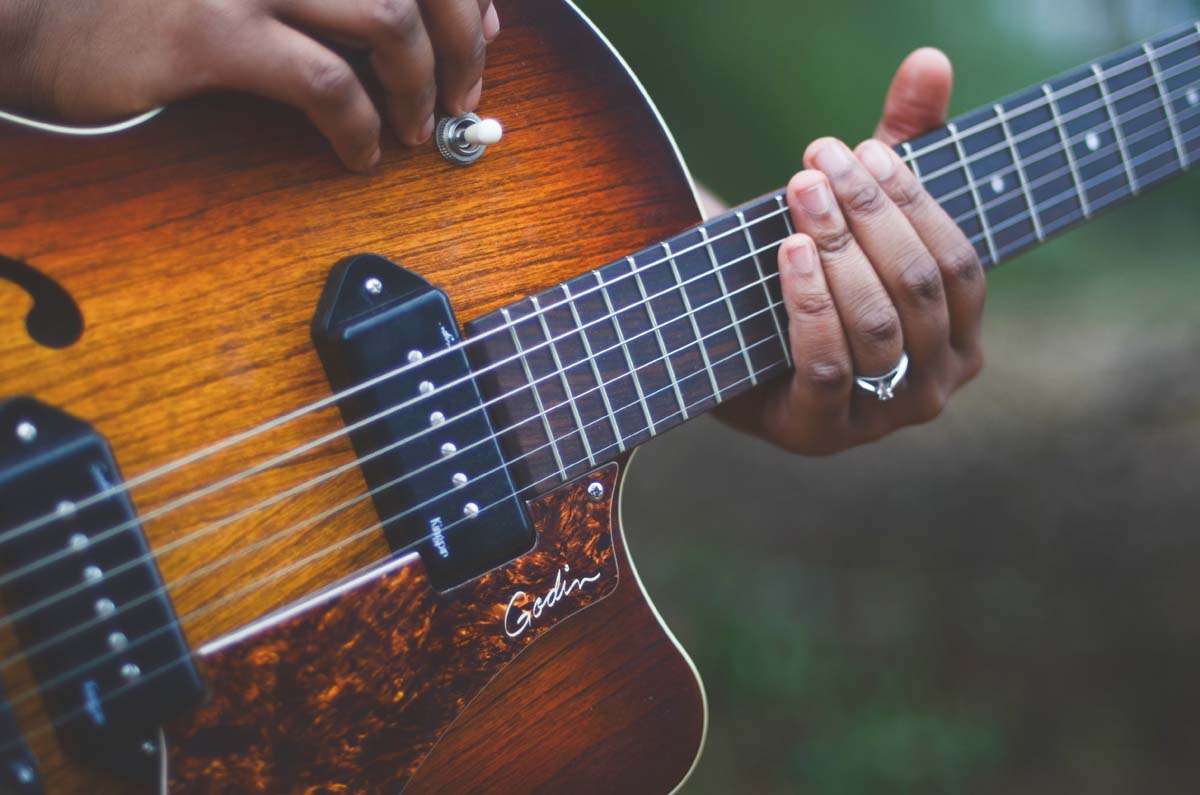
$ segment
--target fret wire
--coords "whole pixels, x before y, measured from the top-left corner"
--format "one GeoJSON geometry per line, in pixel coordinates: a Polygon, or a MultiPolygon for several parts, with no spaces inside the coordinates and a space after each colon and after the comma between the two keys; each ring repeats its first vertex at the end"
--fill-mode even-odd
{"type": "Polygon", "coordinates": [[[904,159],[908,161],[909,168],[920,181],[922,180],[921,171],[917,158],[914,153],[911,143],[906,141],[901,144],[902,148],[905,153],[904,159]]]}
{"type": "Polygon", "coordinates": [[[570,410],[580,434],[587,459],[591,466],[595,467],[596,461],[591,448],[574,395],[567,376],[567,372],[563,365],[554,340],[550,332],[546,317],[536,296],[531,296],[531,301],[538,318],[544,337],[547,343],[557,372],[564,390],[570,410]]]}
{"type": "Polygon", "coordinates": [[[1096,79],[1097,85],[1101,93],[1103,103],[1111,123],[1132,193],[1138,196],[1140,189],[1130,161],[1128,151],[1123,132],[1120,127],[1104,77],[1104,71],[1099,64],[1093,64],[1092,69],[1096,79]]]}
{"type": "Polygon", "coordinates": [[[969,166],[970,161],[967,159],[956,123],[951,122],[947,126],[956,150],[978,212],[978,218],[984,233],[991,259],[993,264],[999,261],[991,229],[988,221],[977,185],[969,166]]]}
{"type": "Polygon", "coordinates": [[[607,390],[604,386],[604,381],[599,370],[597,360],[587,335],[585,331],[577,308],[572,298],[568,284],[564,282],[560,285],[573,318],[582,340],[587,357],[611,426],[620,452],[625,452],[625,446],[623,437],[619,429],[607,390]]]}
{"type": "MultiPolygon", "coordinates": [[[[763,293],[769,305],[772,301],[770,294],[765,283],[765,273],[762,268],[756,248],[747,226],[744,212],[738,211],[736,215],[753,262],[763,288],[763,293]]],[[[776,316],[772,311],[771,316],[782,346],[784,337],[776,316]]],[[[790,357],[785,347],[785,356],[788,360],[790,366],[790,357]]]]}
{"type": "MultiPolygon", "coordinates": [[[[795,235],[796,231],[789,212],[782,213],[782,217],[789,235],[795,235]]],[[[776,197],[777,206],[782,210],[786,202],[782,193],[781,194],[776,197]]]]}
{"type": "Polygon", "coordinates": [[[994,107],[995,112],[1000,120],[1002,130],[1009,147],[1018,179],[1028,207],[1035,234],[1039,241],[1045,241],[1045,235],[1030,188],[1024,166],[1013,137],[1008,119],[1001,104],[997,103],[994,107]]]}
{"type": "Polygon", "coordinates": [[[608,317],[614,327],[618,341],[628,365],[639,400],[647,419],[649,431],[652,437],[657,434],[656,426],[648,405],[641,382],[633,362],[631,354],[613,304],[609,295],[600,271],[593,271],[596,278],[608,312],[608,317]]]}
{"type": "MultiPolygon", "coordinates": [[[[748,376],[739,379],[731,384],[731,389],[749,380],[753,384],[758,382],[760,376],[769,372],[783,364],[783,360],[775,360],[756,370],[751,370],[748,376]]],[[[756,312],[772,311],[782,302],[775,302],[756,312]]],[[[770,342],[770,338],[764,337],[763,339],[751,344],[751,348],[770,342]]],[[[738,355],[732,352],[717,362],[719,364],[738,355]]],[[[669,419],[682,412],[676,411],[664,419],[669,419]]],[[[689,406],[698,406],[704,399],[689,404],[689,406]]]]}
{"type": "Polygon", "coordinates": [[[738,318],[723,274],[724,268],[719,265],[716,255],[709,242],[707,228],[703,225],[698,228],[702,238],[703,245],[707,252],[720,286],[723,298],[730,315],[731,321],[753,386],[757,385],[757,378],[750,357],[740,322],[738,318]]]}
{"type": "Polygon", "coordinates": [[[534,378],[523,346],[516,331],[516,326],[512,321],[508,308],[502,308],[501,311],[505,321],[508,325],[511,337],[517,350],[518,356],[534,397],[535,403],[545,431],[551,443],[551,449],[558,468],[562,482],[567,482],[568,476],[559,449],[556,438],[549,422],[537,384],[534,378]]]}
{"type": "Polygon", "coordinates": [[[642,280],[640,271],[633,257],[626,258],[635,276],[635,281],[641,295],[660,348],[664,352],[666,368],[679,405],[685,420],[689,418],[674,367],[667,350],[661,329],[642,280]]]}
{"type": "Polygon", "coordinates": [[[1078,166],[1071,141],[1071,137],[1067,132],[1056,101],[1053,96],[1054,92],[1048,84],[1043,84],[1043,89],[1047,97],[1049,107],[1052,113],[1058,135],[1063,144],[1067,159],[1069,169],[1079,197],[1084,217],[1090,220],[1092,212],[1090,204],[1078,166]]]}
{"type": "Polygon", "coordinates": [[[662,246],[666,255],[680,292],[683,298],[684,307],[691,323],[696,339],[696,344],[699,349],[713,392],[714,398],[720,403],[721,397],[721,390],[717,382],[710,357],[706,347],[701,341],[702,337],[696,315],[674,258],[669,242],[663,242],[662,246]]]}
{"type": "Polygon", "coordinates": [[[1163,102],[1168,122],[1175,145],[1180,164],[1184,169],[1188,169],[1188,157],[1182,141],[1174,110],[1171,103],[1169,93],[1166,88],[1153,47],[1149,41],[1143,44],[1159,95],[1163,102]]]}

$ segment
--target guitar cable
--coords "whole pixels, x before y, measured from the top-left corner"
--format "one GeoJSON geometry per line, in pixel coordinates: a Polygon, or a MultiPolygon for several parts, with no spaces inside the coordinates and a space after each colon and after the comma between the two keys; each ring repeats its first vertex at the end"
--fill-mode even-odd
{"type": "Polygon", "coordinates": [[[101,136],[126,131],[149,121],[164,111],[166,106],[161,106],[128,119],[107,125],[95,126],[70,126],[43,121],[0,110],[0,120],[16,125],[40,131],[69,136],[84,137],[101,136]]]}

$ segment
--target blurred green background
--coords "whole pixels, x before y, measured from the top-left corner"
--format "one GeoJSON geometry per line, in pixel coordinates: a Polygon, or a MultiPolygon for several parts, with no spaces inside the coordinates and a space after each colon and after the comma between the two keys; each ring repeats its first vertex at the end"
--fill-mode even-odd
{"type": "MultiPolygon", "coordinates": [[[[1200,261],[1200,181],[1193,175],[1005,267],[991,277],[987,326],[988,367],[936,423],[828,460],[788,457],[703,418],[649,445],[636,462],[625,503],[630,542],[650,592],[705,676],[711,708],[709,745],[684,793],[1114,793],[1200,790],[1200,495],[1200,261]]],[[[1198,3],[1181,0],[1025,0],[825,3],[770,0],[737,2],[583,0],[582,5],[627,57],[659,104],[696,176],[734,203],[779,187],[798,166],[807,141],[827,133],[858,141],[871,133],[893,69],[910,49],[931,43],[949,52],[959,73],[954,113],[963,112],[1199,14],[1198,3]]]]}

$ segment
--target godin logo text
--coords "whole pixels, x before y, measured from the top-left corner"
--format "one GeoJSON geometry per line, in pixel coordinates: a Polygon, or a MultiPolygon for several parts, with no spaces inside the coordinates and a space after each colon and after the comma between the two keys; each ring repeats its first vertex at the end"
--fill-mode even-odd
{"type": "Polygon", "coordinates": [[[518,637],[528,630],[548,610],[571,594],[600,579],[602,572],[592,575],[568,580],[565,575],[569,575],[570,569],[568,565],[564,565],[557,573],[554,584],[545,595],[535,598],[531,607],[516,607],[517,603],[527,599],[528,595],[525,591],[516,591],[509,600],[503,619],[504,630],[510,639],[518,637]]]}

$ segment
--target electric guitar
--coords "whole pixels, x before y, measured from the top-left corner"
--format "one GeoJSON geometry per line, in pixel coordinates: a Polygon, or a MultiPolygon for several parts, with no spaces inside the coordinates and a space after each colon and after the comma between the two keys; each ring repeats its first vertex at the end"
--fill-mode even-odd
{"type": "MultiPolygon", "coordinates": [[[[490,50],[484,111],[505,129],[475,118],[443,119],[435,148],[389,151],[374,178],[346,174],[299,114],[255,100],[215,96],[189,101],[121,133],[77,139],[0,126],[0,548],[0,681],[0,791],[7,793],[268,793],[673,792],[693,769],[705,735],[706,697],[696,670],[643,591],[619,522],[622,478],[637,445],[789,370],[786,324],[773,262],[790,223],[779,192],[701,224],[688,172],[653,106],[618,55],[568,0],[498,0],[506,32],[490,50]]],[[[994,266],[1200,162],[1200,23],[1194,22],[980,110],[899,148],[906,162],[994,266]]]]}

